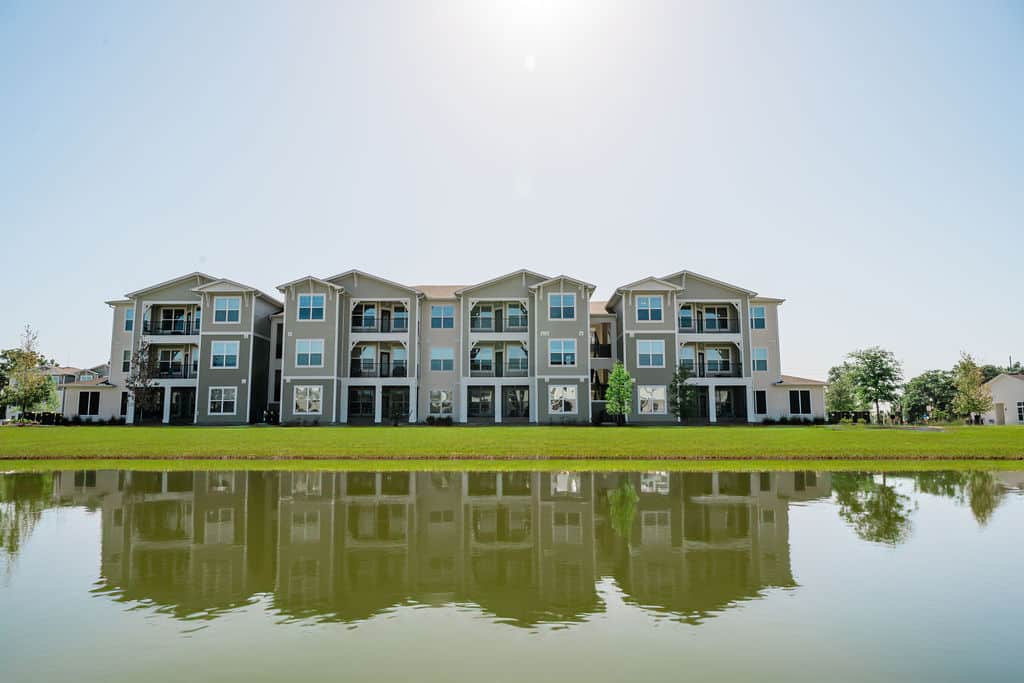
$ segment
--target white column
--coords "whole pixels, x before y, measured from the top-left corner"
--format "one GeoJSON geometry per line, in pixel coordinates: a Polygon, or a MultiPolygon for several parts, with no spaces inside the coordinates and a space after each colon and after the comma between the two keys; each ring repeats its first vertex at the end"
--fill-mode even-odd
{"type": "Polygon", "coordinates": [[[165,424],[168,424],[170,419],[171,401],[171,387],[164,387],[163,416],[161,421],[165,424]]]}
{"type": "Polygon", "coordinates": [[[348,387],[346,383],[342,381],[339,381],[339,398],[337,410],[338,412],[338,423],[348,423],[348,387]]]}
{"type": "Polygon", "coordinates": [[[380,385],[376,385],[374,393],[374,423],[382,423],[382,391],[383,387],[380,385]]]}
{"type": "Polygon", "coordinates": [[[715,396],[716,388],[714,384],[709,384],[708,389],[708,415],[710,423],[717,423],[716,404],[715,396]]]}
{"type": "Polygon", "coordinates": [[[133,392],[129,392],[127,406],[127,413],[125,417],[126,424],[134,424],[134,396],[133,392]]]}
{"type": "Polygon", "coordinates": [[[499,385],[494,385],[494,409],[495,413],[494,422],[499,425],[502,421],[502,414],[503,406],[501,392],[502,387],[499,385]]]}
{"type": "Polygon", "coordinates": [[[459,418],[459,422],[465,423],[468,419],[468,390],[466,384],[460,381],[458,388],[459,394],[459,408],[458,412],[459,418]]]}
{"type": "Polygon", "coordinates": [[[538,403],[539,399],[539,383],[537,379],[534,379],[530,385],[532,392],[529,401],[529,419],[531,423],[537,423],[539,407],[538,403]]]}
{"type": "Polygon", "coordinates": [[[414,382],[409,386],[409,423],[417,423],[418,403],[418,383],[414,382]]]}
{"type": "Polygon", "coordinates": [[[755,418],[755,413],[756,407],[754,403],[754,391],[751,383],[746,386],[747,404],[747,420],[749,424],[758,421],[755,418]]]}

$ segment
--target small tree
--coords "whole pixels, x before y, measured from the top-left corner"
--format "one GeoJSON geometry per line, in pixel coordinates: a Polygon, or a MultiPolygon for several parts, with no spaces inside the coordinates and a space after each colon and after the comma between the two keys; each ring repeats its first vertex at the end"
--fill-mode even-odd
{"type": "Polygon", "coordinates": [[[845,362],[840,365],[832,367],[829,371],[826,389],[826,411],[831,413],[837,412],[842,413],[861,410],[863,405],[859,398],[851,376],[851,367],[849,363],[845,362]]]}
{"type": "Polygon", "coordinates": [[[956,389],[951,372],[939,370],[930,370],[912,379],[904,386],[902,405],[904,418],[909,422],[916,422],[927,416],[940,419],[948,417],[956,393],[956,389]]]}
{"type": "Polygon", "coordinates": [[[684,364],[680,363],[675,370],[669,388],[668,400],[670,412],[681,421],[694,415],[698,398],[697,387],[687,382],[693,375],[684,364]]]}
{"type": "Polygon", "coordinates": [[[957,415],[970,417],[974,422],[974,417],[991,409],[993,404],[990,392],[984,384],[983,374],[981,369],[969,354],[962,352],[960,361],[953,368],[953,380],[956,392],[952,404],[952,410],[957,415]]]}
{"type": "Polygon", "coordinates": [[[618,425],[622,425],[625,417],[630,414],[632,401],[632,379],[621,362],[616,362],[609,377],[606,393],[606,410],[608,414],[614,416],[618,425]]]}
{"type": "Polygon", "coordinates": [[[142,424],[145,412],[156,408],[159,402],[158,396],[154,390],[154,380],[158,369],[156,361],[150,352],[149,345],[144,341],[131,356],[129,372],[125,380],[125,386],[132,395],[134,403],[139,415],[139,424],[142,424]]]}
{"type": "Polygon", "coordinates": [[[38,351],[38,334],[27,324],[21,336],[22,341],[19,347],[4,352],[4,363],[5,385],[0,392],[0,405],[18,407],[21,413],[27,412],[36,406],[49,400],[53,384],[47,373],[47,361],[38,351]]]}
{"type": "Polygon", "coordinates": [[[893,402],[899,397],[899,388],[902,381],[902,367],[892,352],[878,347],[854,351],[847,356],[851,360],[850,377],[860,399],[866,403],[873,403],[875,407],[876,419],[880,421],[880,402],[893,402]]]}

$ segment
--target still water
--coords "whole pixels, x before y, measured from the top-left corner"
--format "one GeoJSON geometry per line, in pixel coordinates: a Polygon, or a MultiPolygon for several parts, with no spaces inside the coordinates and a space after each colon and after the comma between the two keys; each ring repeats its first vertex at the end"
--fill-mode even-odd
{"type": "Polygon", "coordinates": [[[1024,680],[1024,472],[902,474],[794,472],[647,473],[529,472],[524,473],[179,471],[161,472],[109,470],[0,475],[0,681],[250,681],[254,680],[465,681],[783,680],[787,681],[1024,680]]]}

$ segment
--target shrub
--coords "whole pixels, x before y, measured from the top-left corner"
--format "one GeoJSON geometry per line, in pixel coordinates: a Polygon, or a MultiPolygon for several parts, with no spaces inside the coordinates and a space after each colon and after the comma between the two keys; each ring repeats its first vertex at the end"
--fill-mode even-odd
{"type": "Polygon", "coordinates": [[[453,418],[450,416],[445,416],[439,420],[439,423],[444,426],[451,426],[453,423],[453,418]]]}
{"type": "Polygon", "coordinates": [[[822,417],[818,416],[818,417],[813,418],[812,422],[814,425],[818,425],[818,426],[826,424],[826,421],[824,417],[822,417]]]}
{"type": "Polygon", "coordinates": [[[763,425],[767,425],[769,426],[777,424],[777,421],[773,418],[769,417],[765,417],[767,418],[762,419],[761,424],[763,425]]]}
{"type": "Polygon", "coordinates": [[[431,415],[430,415],[426,418],[425,423],[430,426],[434,426],[436,424],[436,420],[435,416],[431,415]]]}

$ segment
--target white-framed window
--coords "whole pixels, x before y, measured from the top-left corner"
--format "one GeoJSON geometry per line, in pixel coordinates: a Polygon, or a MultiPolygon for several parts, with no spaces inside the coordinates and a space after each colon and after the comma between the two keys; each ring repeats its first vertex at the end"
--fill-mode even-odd
{"type": "Polygon", "coordinates": [[[99,416],[100,391],[83,391],[79,393],[79,409],[78,414],[81,416],[99,416]]]}
{"type": "Polygon", "coordinates": [[[637,363],[638,367],[665,367],[665,340],[637,340],[637,363]]]}
{"type": "Polygon", "coordinates": [[[393,307],[392,318],[391,331],[398,332],[407,331],[409,323],[409,312],[405,305],[401,304],[397,304],[393,307]]]}
{"type": "Polygon", "coordinates": [[[130,372],[131,364],[131,353],[132,353],[130,349],[123,349],[122,360],[122,372],[126,373],[130,372]]]}
{"type": "Polygon", "coordinates": [[[322,483],[323,477],[321,472],[296,472],[292,474],[292,496],[318,496],[322,495],[322,483]]]}
{"type": "Polygon", "coordinates": [[[210,387],[209,392],[208,414],[213,415],[235,415],[236,411],[237,391],[237,387],[210,387]]]}
{"type": "Polygon", "coordinates": [[[726,306],[708,306],[703,309],[704,321],[704,329],[708,331],[728,331],[730,327],[730,309],[726,306]]]}
{"type": "Polygon", "coordinates": [[[705,363],[707,372],[727,372],[730,370],[731,358],[731,350],[727,347],[713,347],[705,349],[705,363]]]}
{"type": "Polygon", "coordinates": [[[236,296],[230,297],[214,297],[214,323],[238,323],[240,319],[241,298],[236,296]]]}
{"type": "Polygon", "coordinates": [[[577,385],[549,385],[549,412],[552,414],[575,414],[577,411],[577,385]]]}
{"type": "Polygon", "coordinates": [[[754,401],[755,405],[754,412],[758,415],[763,415],[767,414],[767,407],[766,390],[754,390],[754,401]]]}
{"type": "Polygon", "coordinates": [[[527,311],[524,305],[520,303],[511,303],[507,305],[506,318],[506,324],[508,329],[525,329],[528,325],[528,316],[527,311]]]}
{"type": "Polygon", "coordinates": [[[448,304],[442,305],[431,305],[431,328],[436,329],[454,329],[454,305],[448,304]]]}
{"type": "Polygon", "coordinates": [[[296,341],[296,367],[323,367],[324,347],[324,339],[301,339],[296,341]]]}
{"type": "Polygon", "coordinates": [[[507,366],[510,371],[528,371],[528,354],[524,347],[517,345],[509,345],[506,352],[507,366]]]}
{"type": "Polygon", "coordinates": [[[134,321],[134,308],[127,308],[124,313],[124,331],[129,332],[133,331],[134,321]]]}
{"type": "Polygon", "coordinates": [[[646,295],[637,297],[637,301],[636,314],[638,322],[659,322],[663,320],[663,299],[661,295],[646,295]]]}
{"type": "Polygon", "coordinates": [[[318,385],[296,385],[293,390],[294,402],[294,406],[293,413],[299,415],[318,415],[322,414],[322,386],[318,385]]]}
{"type": "Polygon", "coordinates": [[[298,301],[297,320],[324,320],[324,302],[327,297],[322,294],[299,294],[298,301]]]}
{"type": "Polygon", "coordinates": [[[490,346],[477,346],[470,350],[470,371],[493,373],[494,348],[490,346]]]}
{"type": "Polygon", "coordinates": [[[471,330],[480,331],[490,331],[494,329],[494,307],[489,304],[479,304],[471,311],[471,330]]]}
{"type": "Polygon", "coordinates": [[[679,307],[678,320],[679,329],[683,330],[694,329],[694,310],[692,305],[688,304],[679,307]]]}
{"type": "Polygon", "coordinates": [[[576,350],[577,352],[576,340],[570,339],[552,339],[548,341],[549,351],[549,366],[570,367],[576,367],[576,350]]]}
{"type": "Polygon", "coordinates": [[[789,390],[790,413],[796,415],[808,415],[812,414],[810,390],[789,390]]]}
{"type": "Polygon", "coordinates": [[[452,390],[443,389],[441,390],[431,390],[429,393],[429,401],[428,414],[434,416],[451,416],[453,411],[452,390]]]}
{"type": "Polygon", "coordinates": [[[1017,402],[1017,408],[1018,422],[1024,423],[1024,402],[1017,402]]]}
{"type": "Polygon", "coordinates": [[[552,520],[552,539],[554,543],[573,544],[578,544],[582,543],[582,516],[580,512],[575,512],[555,511],[552,520]]]}
{"type": "Polygon", "coordinates": [[[660,415],[667,414],[667,388],[663,385],[639,385],[638,389],[639,413],[650,415],[660,415]]]}
{"type": "Polygon", "coordinates": [[[576,295],[573,293],[562,293],[558,294],[549,294],[548,298],[549,320],[575,320],[576,300],[576,295]]]}
{"type": "Polygon", "coordinates": [[[431,347],[431,354],[430,367],[431,371],[454,371],[454,349],[450,347],[431,347]]]}
{"type": "Polygon", "coordinates": [[[752,329],[766,329],[766,310],[765,306],[752,306],[750,309],[750,324],[752,329]]]}
{"type": "Polygon", "coordinates": [[[752,370],[756,372],[768,372],[768,348],[752,348],[752,370]]]}
{"type": "Polygon", "coordinates": [[[691,374],[696,372],[695,350],[693,346],[689,345],[685,345],[680,348],[680,356],[679,361],[691,374]]]}
{"type": "Polygon", "coordinates": [[[211,368],[218,369],[238,369],[239,341],[214,341],[211,345],[211,368]]]}

